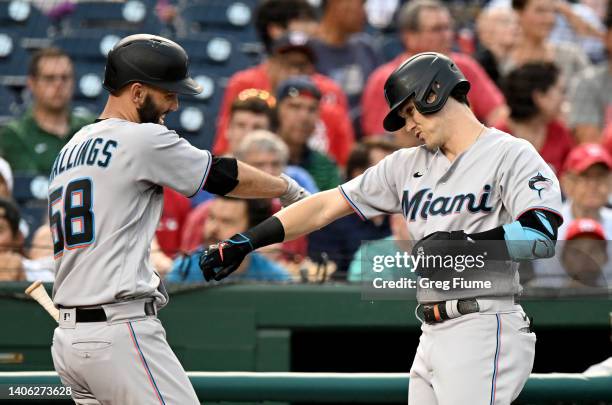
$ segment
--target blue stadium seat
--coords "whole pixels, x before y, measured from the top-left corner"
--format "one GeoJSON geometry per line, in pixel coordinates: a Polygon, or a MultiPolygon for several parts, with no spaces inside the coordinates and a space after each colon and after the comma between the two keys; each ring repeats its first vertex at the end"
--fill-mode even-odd
{"type": "Polygon", "coordinates": [[[200,35],[178,40],[178,43],[183,46],[189,56],[192,69],[205,72],[210,75],[221,77],[228,77],[237,71],[252,66],[252,61],[238,50],[239,44],[235,39],[229,36],[225,36],[210,34],[200,34],[200,35]]]}
{"type": "Polygon", "coordinates": [[[213,140],[216,129],[216,109],[199,104],[181,103],[178,111],[168,114],[165,120],[165,124],[168,128],[176,131],[180,136],[185,138],[193,145],[202,149],[210,149],[212,145],[213,140]]]}
{"type": "Polygon", "coordinates": [[[211,0],[201,3],[195,4],[191,4],[182,10],[181,14],[186,22],[191,33],[199,33],[203,32],[227,35],[232,35],[242,42],[257,42],[257,38],[253,22],[255,9],[257,5],[257,1],[251,0],[211,0]]]}
{"type": "Polygon", "coordinates": [[[0,77],[13,76],[21,77],[24,82],[27,75],[27,65],[29,58],[28,53],[21,47],[17,37],[9,33],[2,29],[0,29],[0,77]]]}
{"type": "Polygon", "coordinates": [[[91,1],[78,3],[74,13],[67,17],[67,24],[70,30],[95,29],[105,29],[110,32],[117,30],[123,30],[137,32],[157,33],[161,30],[162,25],[155,14],[154,10],[147,3],[140,0],[129,0],[125,2],[91,1]]]}
{"type": "Polygon", "coordinates": [[[13,117],[15,108],[17,103],[17,98],[15,93],[10,88],[0,85],[0,127],[3,122],[13,117]]]}
{"type": "Polygon", "coordinates": [[[104,74],[104,64],[75,63],[75,92],[74,96],[75,100],[83,100],[93,104],[99,105],[102,99],[105,99],[107,94],[102,85],[104,74]]]}
{"type": "Polygon", "coordinates": [[[0,1],[0,27],[5,31],[17,34],[21,37],[36,38],[47,38],[50,22],[48,17],[41,13],[37,8],[26,1],[22,0],[15,0],[11,1],[0,1]]]}
{"type": "Polygon", "coordinates": [[[124,34],[109,30],[101,31],[95,31],[87,31],[75,33],[69,36],[59,37],[54,41],[54,45],[64,50],[76,61],[99,63],[104,63],[106,59],[106,55],[124,34]]]}
{"type": "Polygon", "coordinates": [[[219,108],[224,90],[222,87],[225,81],[225,79],[212,74],[206,69],[198,66],[190,69],[190,75],[203,87],[203,91],[199,95],[193,96],[184,95],[180,97],[180,100],[192,104],[200,104],[208,106],[212,108],[219,108]]]}

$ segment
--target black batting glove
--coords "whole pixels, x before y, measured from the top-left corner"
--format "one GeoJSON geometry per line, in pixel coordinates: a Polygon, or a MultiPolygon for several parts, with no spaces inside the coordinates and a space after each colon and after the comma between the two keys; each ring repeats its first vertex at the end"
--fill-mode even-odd
{"type": "Polygon", "coordinates": [[[214,279],[218,281],[228,276],[239,268],[244,259],[250,252],[254,250],[250,239],[246,236],[239,233],[230,238],[210,247],[203,252],[200,258],[199,265],[207,282],[214,279]]]}
{"type": "MultiPolygon", "coordinates": [[[[415,244],[412,251],[412,256],[422,255],[429,257],[439,257],[463,255],[474,253],[474,241],[462,230],[457,231],[447,232],[444,231],[435,232],[426,236],[415,244]]],[[[419,277],[430,277],[440,269],[433,267],[424,267],[422,265],[416,273],[419,277]]]]}

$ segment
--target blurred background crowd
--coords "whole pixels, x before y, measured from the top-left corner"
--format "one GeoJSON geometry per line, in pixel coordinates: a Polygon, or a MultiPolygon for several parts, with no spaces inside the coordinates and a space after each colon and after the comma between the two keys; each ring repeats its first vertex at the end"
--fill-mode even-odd
{"type": "MultiPolygon", "coordinates": [[[[233,156],[274,175],[285,172],[312,193],[332,188],[358,175],[397,149],[419,145],[403,131],[386,134],[381,125],[387,109],[382,87],[389,74],[409,56],[426,50],[449,54],[471,83],[470,106],[482,122],[529,141],[560,178],[565,199],[558,255],[547,263],[521,266],[521,277],[527,291],[540,289],[573,294],[607,293],[612,279],[612,252],[606,241],[612,238],[611,182],[612,145],[612,8],[606,0],[457,0],[440,2],[436,0],[145,0],[113,1],[13,0],[0,3],[0,281],[53,280],[53,235],[47,224],[47,177],[56,156],[73,134],[96,118],[107,98],[102,82],[106,54],[123,35],[145,32],[167,36],[182,45],[190,56],[192,76],[205,88],[201,95],[182,98],[179,110],[167,117],[165,124],[198,147],[233,156]]],[[[356,215],[348,216],[309,236],[252,254],[230,281],[303,282],[360,282],[363,240],[407,240],[405,221],[400,214],[362,222],[356,215]]],[[[281,208],[277,200],[243,200],[213,196],[203,191],[190,199],[165,188],[163,213],[151,249],[152,264],[170,282],[203,282],[197,261],[202,248],[253,226],[281,208]]]]}

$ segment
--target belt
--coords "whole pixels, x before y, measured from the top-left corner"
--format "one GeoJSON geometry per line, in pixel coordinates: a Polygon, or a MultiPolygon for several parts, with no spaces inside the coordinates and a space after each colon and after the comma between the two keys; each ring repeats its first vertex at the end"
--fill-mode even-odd
{"type": "Polygon", "coordinates": [[[480,308],[478,302],[475,298],[470,299],[463,299],[446,301],[428,304],[423,304],[423,309],[424,319],[426,323],[431,324],[440,323],[446,320],[456,318],[462,315],[479,312],[480,308]]]}
{"type": "MultiPolygon", "coordinates": [[[[106,314],[103,308],[93,308],[89,309],[76,307],[75,312],[76,322],[106,322],[107,318],[106,314]]],[[[156,314],[154,302],[145,302],[144,305],[144,311],[147,316],[151,316],[156,314]]]]}

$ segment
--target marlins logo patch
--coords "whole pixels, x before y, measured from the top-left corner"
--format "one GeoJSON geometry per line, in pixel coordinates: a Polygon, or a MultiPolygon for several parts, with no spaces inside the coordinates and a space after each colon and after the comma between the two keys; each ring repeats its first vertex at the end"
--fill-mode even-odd
{"type": "Polygon", "coordinates": [[[552,180],[544,177],[539,171],[536,176],[531,177],[528,182],[529,188],[538,192],[538,195],[541,199],[541,191],[549,188],[553,184],[552,180]]]}

